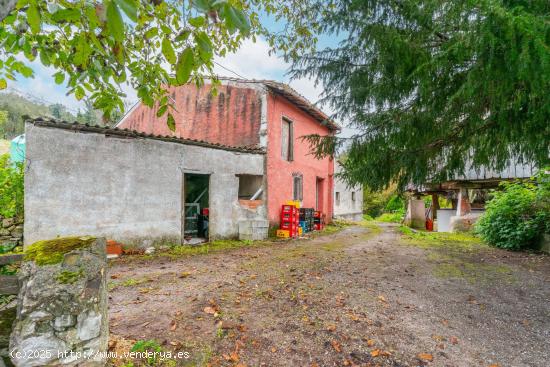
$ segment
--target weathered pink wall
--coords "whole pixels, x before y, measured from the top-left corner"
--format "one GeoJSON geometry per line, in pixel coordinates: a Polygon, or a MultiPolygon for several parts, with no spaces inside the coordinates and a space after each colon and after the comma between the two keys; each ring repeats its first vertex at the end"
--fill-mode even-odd
{"type": "MultiPolygon", "coordinates": [[[[303,174],[303,207],[316,207],[316,178],[323,178],[321,206],[320,210],[326,214],[328,220],[332,219],[333,207],[333,176],[334,170],[333,161],[327,158],[318,160],[310,154],[310,146],[299,137],[315,133],[325,135],[329,134],[329,129],[323,126],[314,118],[284,98],[269,92],[267,100],[268,137],[267,148],[267,178],[268,218],[273,225],[279,224],[280,206],[293,197],[293,171],[303,174]],[[281,127],[283,115],[293,121],[294,137],[294,160],[290,162],[281,159],[281,127]]],[[[176,136],[235,146],[247,146],[258,145],[260,141],[261,105],[262,99],[257,89],[224,85],[219,87],[218,97],[211,96],[209,85],[199,89],[192,85],[187,85],[170,90],[171,95],[176,101],[178,111],[175,115],[176,119],[176,136]]],[[[157,109],[140,106],[133,111],[119,127],[162,135],[172,135],[166,125],[166,117],[156,118],[157,109]]]]}
{"type": "Polygon", "coordinates": [[[279,224],[280,206],[293,198],[293,172],[300,172],[303,176],[303,207],[315,208],[316,200],[316,188],[317,178],[323,178],[321,206],[320,210],[327,215],[327,221],[331,221],[333,210],[333,201],[332,197],[334,166],[332,159],[327,158],[319,160],[310,154],[311,149],[308,143],[302,141],[300,137],[311,134],[329,135],[329,130],[308,114],[303,111],[284,98],[270,93],[268,99],[268,144],[267,155],[268,211],[269,221],[273,224],[279,224]],[[281,130],[283,116],[293,121],[294,139],[294,160],[289,162],[281,159],[281,130]]]}
{"type": "Polygon", "coordinates": [[[166,124],[166,115],[160,118],[156,117],[158,107],[151,108],[141,105],[132,111],[118,127],[159,135],[166,135],[199,140],[231,146],[259,146],[259,133],[261,118],[261,97],[257,90],[226,85],[218,86],[218,96],[212,96],[210,84],[198,89],[193,85],[189,84],[175,88],[170,88],[169,92],[175,103],[177,112],[173,112],[176,122],[176,133],[171,133],[166,124]]]}

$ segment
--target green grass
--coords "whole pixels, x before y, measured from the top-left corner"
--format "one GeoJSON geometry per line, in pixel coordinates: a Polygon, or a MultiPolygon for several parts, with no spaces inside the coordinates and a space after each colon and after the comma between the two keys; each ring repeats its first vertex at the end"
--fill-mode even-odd
{"type": "Polygon", "coordinates": [[[271,243],[268,241],[251,241],[247,240],[243,241],[239,240],[216,240],[195,246],[179,245],[174,245],[165,253],[159,253],[159,255],[167,255],[170,257],[183,257],[200,255],[246,247],[252,247],[265,245],[271,243]]]}
{"type": "MultiPolygon", "coordinates": [[[[193,246],[165,243],[169,248],[167,251],[161,251],[146,255],[137,255],[123,258],[122,261],[130,261],[133,259],[151,259],[159,257],[167,257],[171,259],[176,259],[194,256],[205,255],[212,253],[222,252],[247,247],[256,247],[274,245],[281,242],[296,241],[292,239],[267,238],[269,239],[258,241],[242,240],[217,240],[193,246]]],[[[343,220],[336,220],[329,224],[321,231],[316,231],[306,234],[310,238],[316,238],[337,233],[346,228],[357,223],[343,220]]],[[[375,231],[379,228],[373,224],[369,224],[370,228],[375,231]]]]}
{"type": "Polygon", "coordinates": [[[384,213],[378,217],[377,216],[376,221],[382,222],[393,223],[401,223],[404,214],[400,212],[397,212],[393,213],[384,213]]]}
{"type": "Polygon", "coordinates": [[[408,244],[423,248],[429,248],[451,246],[454,248],[461,248],[465,250],[470,250],[476,247],[482,246],[483,247],[489,247],[482,243],[481,239],[469,233],[458,233],[436,232],[421,231],[419,230],[414,231],[410,228],[406,226],[400,226],[399,229],[403,236],[402,237],[405,243],[408,244]]]}
{"type": "Polygon", "coordinates": [[[454,233],[432,232],[413,230],[405,226],[400,226],[399,230],[402,234],[402,239],[401,243],[412,246],[428,250],[426,257],[433,265],[432,272],[435,277],[441,278],[445,278],[463,279],[472,284],[477,283],[492,283],[502,281],[510,283],[515,281],[515,277],[511,268],[504,265],[497,265],[484,262],[478,260],[480,256],[477,254],[491,249],[488,245],[483,243],[481,239],[469,233],[454,233]]]}

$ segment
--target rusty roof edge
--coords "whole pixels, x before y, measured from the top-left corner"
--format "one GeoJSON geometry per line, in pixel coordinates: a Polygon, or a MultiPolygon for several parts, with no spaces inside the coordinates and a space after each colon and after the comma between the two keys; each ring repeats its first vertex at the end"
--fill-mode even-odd
{"type": "Polygon", "coordinates": [[[134,130],[104,127],[97,125],[82,124],[77,122],[62,121],[48,118],[35,118],[25,121],[34,125],[45,127],[84,132],[97,133],[114,136],[149,139],[186,145],[198,146],[203,147],[221,150],[255,154],[266,154],[265,150],[261,148],[251,147],[238,147],[230,146],[198,140],[175,137],[149,134],[134,130]]]}
{"type": "Polygon", "coordinates": [[[284,83],[271,80],[244,79],[228,77],[219,77],[218,80],[232,81],[240,83],[250,83],[261,84],[268,88],[268,89],[277,93],[288,99],[300,108],[320,122],[321,124],[325,125],[332,130],[341,130],[341,126],[333,120],[330,117],[314,104],[291,87],[284,83]]]}

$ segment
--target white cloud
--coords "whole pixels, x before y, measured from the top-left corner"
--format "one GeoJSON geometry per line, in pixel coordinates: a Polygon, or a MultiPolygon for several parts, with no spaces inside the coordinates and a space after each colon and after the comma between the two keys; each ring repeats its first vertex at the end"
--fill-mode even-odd
{"type": "Polygon", "coordinates": [[[215,60],[219,65],[215,65],[215,72],[222,76],[236,77],[235,74],[227,70],[228,69],[235,72],[245,78],[250,79],[275,79],[280,80],[288,68],[288,64],[282,59],[274,55],[269,55],[269,45],[265,40],[258,38],[255,44],[251,39],[245,40],[237,52],[215,60]]]}
{"type": "MultiPolygon", "coordinates": [[[[322,92],[322,85],[316,85],[312,80],[304,78],[290,81],[286,74],[290,65],[281,58],[273,54],[269,54],[270,47],[264,39],[258,38],[255,43],[249,39],[244,41],[238,51],[223,58],[216,58],[215,72],[222,76],[237,77],[234,72],[247,79],[270,79],[287,83],[311,102],[316,103],[319,99],[322,92]]],[[[24,92],[44,100],[48,103],[61,103],[74,111],[83,107],[83,103],[75,99],[73,95],[67,96],[65,86],[55,84],[52,77],[55,72],[52,68],[46,67],[36,61],[29,64],[35,71],[35,78],[31,80],[24,80],[21,76],[19,81],[11,83],[11,85],[24,92]]],[[[127,94],[126,100],[133,102],[137,101],[136,91],[126,84],[121,86],[122,90],[127,94]]],[[[328,114],[333,113],[328,106],[317,105],[328,114]]],[[[352,135],[348,128],[343,130],[342,135],[347,136],[352,135]]]]}

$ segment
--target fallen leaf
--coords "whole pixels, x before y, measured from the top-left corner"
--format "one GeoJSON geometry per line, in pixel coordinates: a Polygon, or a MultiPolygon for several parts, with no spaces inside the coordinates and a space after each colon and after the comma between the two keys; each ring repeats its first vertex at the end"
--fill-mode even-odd
{"type": "Polygon", "coordinates": [[[433,361],[433,358],[432,354],[424,353],[419,353],[418,355],[417,353],[417,358],[424,361],[433,361]]]}
{"type": "Polygon", "coordinates": [[[445,337],[440,335],[434,335],[436,334],[432,335],[432,339],[438,342],[441,342],[446,340],[446,338],[445,337]]]}
{"type": "Polygon", "coordinates": [[[498,364],[492,364],[488,367],[502,367],[498,364]]]}
{"type": "Polygon", "coordinates": [[[451,344],[455,345],[458,344],[458,338],[454,336],[451,336],[449,340],[451,344]]]}
{"type": "Polygon", "coordinates": [[[229,354],[224,354],[222,355],[225,360],[235,362],[235,363],[239,361],[239,357],[237,353],[234,351],[229,354]]]}
{"type": "Polygon", "coordinates": [[[236,322],[228,321],[229,320],[219,321],[218,325],[220,328],[225,330],[238,328],[240,326],[236,322]]]}
{"type": "Polygon", "coordinates": [[[108,345],[108,350],[110,350],[110,351],[115,349],[117,345],[117,340],[109,340],[108,345]]]}
{"type": "Polygon", "coordinates": [[[370,347],[374,346],[375,342],[373,339],[368,339],[367,342],[367,346],[370,347]]]}
{"type": "Polygon", "coordinates": [[[274,353],[278,350],[274,347],[272,347],[271,350],[272,353],[274,353]]]}
{"type": "Polygon", "coordinates": [[[384,303],[385,303],[387,302],[384,296],[383,295],[379,295],[377,298],[378,300],[384,303]]]}
{"type": "Polygon", "coordinates": [[[341,353],[342,350],[340,345],[336,340],[332,340],[331,343],[332,346],[337,353],[341,353]]]}
{"type": "Polygon", "coordinates": [[[239,357],[237,353],[234,351],[235,352],[231,352],[230,356],[230,360],[234,362],[238,362],[239,361],[239,357]]]}
{"type": "Polygon", "coordinates": [[[381,349],[376,349],[370,352],[370,353],[372,357],[377,357],[379,356],[381,351],[379,350],[381,349]]]}
{"type": "Polygon", "coordinates": [[[203,311],[208,314],[215,314],[216,312],[217,311],[213,308],[208,306],[206,307],[205,307],[203,311]]]}
{"type": "Polygon", "coordinates": [[[332,332],[336,330],[336,325],[334,324],[329,324],[328,326],[327,324],[326,330],[332,332]]]}
{"type": "Polygon", "coordinates": [[[191,274],[191,272],[186,271],[181,273],[180,272],[179,278],[186,278],[190,276],[191,274]]]}
{"type": "Polygon", "coordinates": [[[236,327],[238,328],[237,329],[241,332],[245,332],[247,329],[245,325],[240,325],[236,327]]]}
{"type": "Polygon", "coordinates": [[[177,324],[176,320],[172,320],[170,324],[171,325],[170,330],[172,331],[176,330],[177,326],[177,324]]]}

